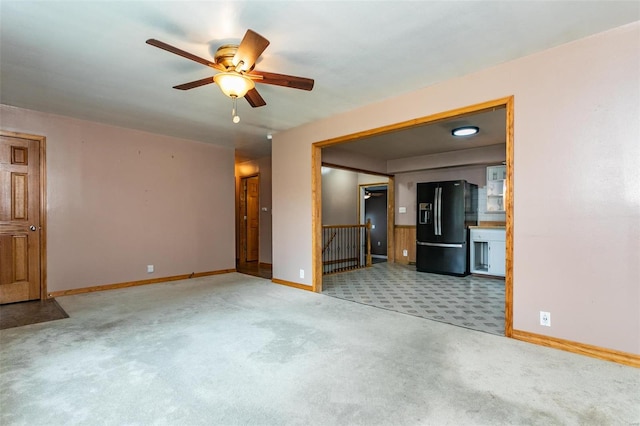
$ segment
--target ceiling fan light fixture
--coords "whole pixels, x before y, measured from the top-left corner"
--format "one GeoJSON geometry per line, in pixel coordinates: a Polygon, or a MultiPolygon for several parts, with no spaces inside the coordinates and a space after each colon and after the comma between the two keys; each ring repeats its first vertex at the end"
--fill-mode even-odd
{"type": "Polygon", "coordinates": [[[475,126],[462,126],[464,127],[459,127],[452,130],[452,135],[455,136],[461,137],[462,136],[471,136],[476,134],[479,132],[479,128],[475,126]]]}
{"type": "Polygon", "coordinates": [[[254,81],[247,77],[236,72],[222,72],[213,76],[214,81],[220,88],[225,95],[232,98],[236,97],[237,98],[244,97],[248,91],[255,87],[254,81]]]}

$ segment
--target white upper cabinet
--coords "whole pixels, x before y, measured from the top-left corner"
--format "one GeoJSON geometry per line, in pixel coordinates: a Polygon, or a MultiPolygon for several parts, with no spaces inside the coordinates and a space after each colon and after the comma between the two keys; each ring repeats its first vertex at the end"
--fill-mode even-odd
{"type": "Polygon", "coordinates": [[[491,166],[487,167],[487,213],[505,213],[506,176],[506,165],[500,165],[498,166],[491,166]]]}

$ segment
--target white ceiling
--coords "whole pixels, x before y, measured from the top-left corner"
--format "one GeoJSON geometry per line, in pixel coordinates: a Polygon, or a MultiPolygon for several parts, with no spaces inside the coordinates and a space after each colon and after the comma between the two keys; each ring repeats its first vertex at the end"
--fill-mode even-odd
{"type": "Polygon", "coordinates": [[[364,137],[352,142],[329,147],[323,148],[323,154],[328,151],[343,151],[352,152],[379,160],[389,160],[407,158],[444,152],[448,152],[502,144],[506,144],[506,108],[499,108],[492,110],[448,119],[431,124],[427,124],[387,133],[364,137]],[[452,130],[464,126],[475,126],[479,128],[479,132],[474,136],[457,137],[452,135],[452,130]]]}
{"type": "Polygon", "coordinates": [[[349,110],[529,54],[640,19],[640,1],[330,1],[83,1],[0,1],[0,103],[236,148],[239,159],[267,156],[271,149],[266,135],[349,110]],[[240,124],[231,123],[231,103],[214,84],[186,91],[174,90],[172,86],[214,75],[207,67],[145,44],[147,38],[155,38],[202,57],[210,58],[219,45],[233,41],[239,42],[248,27],[272,41],[255,68],[260,70],[314,78],[316,87],[310,92],[274,86],[257,85],[268,105],[253,110],[244,100],[239,105],[240,124]]]}

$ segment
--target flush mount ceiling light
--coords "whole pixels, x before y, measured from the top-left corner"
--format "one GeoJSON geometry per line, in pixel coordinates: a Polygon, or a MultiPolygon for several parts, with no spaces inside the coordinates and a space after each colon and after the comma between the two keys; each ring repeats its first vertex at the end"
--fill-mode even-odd
{"type": "Polygon", "coordinates": [[[469,136],[477,134],[479,132],[479,128],[475,126],[465,126],[463,127],[456,128],[451,131],[453,136],[469,136]]]}

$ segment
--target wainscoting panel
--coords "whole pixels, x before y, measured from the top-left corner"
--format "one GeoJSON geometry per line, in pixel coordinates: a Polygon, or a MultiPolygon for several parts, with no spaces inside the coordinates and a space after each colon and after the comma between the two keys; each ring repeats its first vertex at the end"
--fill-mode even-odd
{"type": "Polygon", "coordinates": [[[394,229],[395,247],[395,257],[396,263],[403,264],[415,263],[416,259],[416,226],[410,225],[396,225],[394,229]],[[403,255],[403,250],[407,250],[407,256],[403,255]]]}

